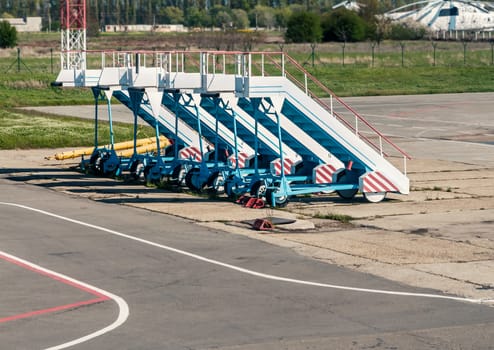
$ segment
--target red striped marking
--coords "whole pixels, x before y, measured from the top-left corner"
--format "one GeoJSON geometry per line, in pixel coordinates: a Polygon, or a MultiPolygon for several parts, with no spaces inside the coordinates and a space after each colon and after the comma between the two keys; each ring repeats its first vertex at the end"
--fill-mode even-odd
{"type": "Polygon", "coordinates": [[[189,160],[193,160],[199,162],[203,161],[202,160],[202,155],[199,149],[193,146],[189,147],[187,147],[180,150],[179,153],[179,157],[180,159],[189,160]]]}
{"type": "MultiPolygon", "coordinates": [[[[242,152],[241,152],[239,153],[238,154],[238,168],[245,168],[247,157],[248,159],[248,155],[246,153],[242,152]]],[[[235,158],[235,154],[232,154],[229,158],[228,156],[229,163],[231,167],[235,168],[237,164],[237,160],[235,158]]]]}
{"type": "Polygon", "coordinates": [[[314,169],[315,175],[315,182],[316,184],[323,183],[332,183],[332,177],[335,172],[336,172],[336,168],[333,165],[329,164],[323,164],[318,166],[314,169]]]}
{"type": "Polygon", "coordinates": [[[94,290],[51,273],[26,264],[21,261],[11,258],[0,253],[0,259],[16,265],[25,269],[39,274],[90,294],[96,296],[97,298],[82,301],[64,305],[61,305],[49,308],[32,311],[10,316],[6,317],[0,318],[0,323],[21,319],[64,310],[77,308],[78,307],[95,304],[109,300],[110,298],[94,290]]]}
{"type": "Polygon", "coordinates": [[[387,184],[388,188],[392,191],[398,192],[399,191],[398,187],[397,187],[387,178],[379,172],[378,173],[380,177],[381,175],[381,179],[387,184]]]}
{"type": "Polygon", "coordinates": [[[363,191],[366,192],[398,192],[398,189],[392,182],[379,172],[368,173],[364,178],[364,182],[363,191]]]}
{"type": "MultiPolygon", "coordinates": [[[[278,176],[281,175],[281,160],[282,159],[278,158],[270,163],[272,167],[271,170],[274,174],[278,176]]],[[[285,157],[284,162],[284,174],[287,175],[292,173],[292,167],[294,163],[291,159],[285,157]]]]}

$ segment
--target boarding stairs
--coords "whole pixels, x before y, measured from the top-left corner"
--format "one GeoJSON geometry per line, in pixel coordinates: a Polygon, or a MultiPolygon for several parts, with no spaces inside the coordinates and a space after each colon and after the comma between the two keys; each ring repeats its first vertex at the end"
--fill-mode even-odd
{"type": "Polygon", "coordinates": [[[100,69],[72,70],[62,70],[56,81],[65,86],[113,85],[117,96],[125,95],[124,91],[134,88],[153,89],[162,93],[161,110],[152,114],[155,118],[167,111],[174,113],[183,122],[217,146],[221,143],[236,150],[235,154],[246,153],[253,158],[260,151],[271,157],[278,151],[279,170],[273,172],[276,177],[268,185],[267,200],[273,205],[283,205],[291,195],[336,191],[341,197],[350,199],[359,191],[371,202],[381,201],[389,192],[404,194],[409,194],[409,180],[406,174],[406,161],[411,157],[372,126],[359,114],[334,94],[294,60],[285,53],[203,52],[180,51],[166,52],[141,52],[100,52],[102,59],[100,69]],[[250,116],[247,123],[239,122],[232,131],[231,115],[250,116]],[[304,182],[288,177],[296,172],[297,165],[301,174],[306,176],[304,182]],[[263,133],[274,135],[279,147],[270,145],[263,133]],[[109,55],[124,57],[124,60],[105,60],[109,55]],[[294,167],[284,165],[291,157],[295,158],[294,167]],[[400,158],[404,161],[401,172],[395,165],[400,158]],[[262,130],[261,134],[251,131],[254,124],[262,130]],[[119,62],[124,62],[122,67],[114,66],[119,62]],[[212,103],[214,99],[219,99],[220,103],[212,103]],[[178,101],[179,111],[174,110],[178,101]],[[181,95],[174,99],[173,94],[181,95]],[[388,160],[389,155],[394,164],[388,160]]]}

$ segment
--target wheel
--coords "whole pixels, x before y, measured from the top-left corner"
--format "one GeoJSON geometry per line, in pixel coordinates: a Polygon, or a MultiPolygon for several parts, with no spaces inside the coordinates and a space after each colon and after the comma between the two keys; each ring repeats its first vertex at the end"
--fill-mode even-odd
{"type": "Polygon", "coordinates": [[[266,202],[272,207],[277,207],[282,208],[286,207],[289,201],[289,197],[287,196],[276,197],[273,202],[273,198],[272,194],[277,190],[270,189],[266,189],[266,202]]]}
{"type": "Polygon", "coordinates": [[[201,183],[200,180],[200,169],[198,168],[191,168],[193,169],[189,170],[185,176],[185,183],[187,187],[191,190],[198,192],[201,192],[205,185],[205,183],[201,183]]]}
{"type": "Polygon", "coordinates": [[[266,199],[266,188],[267,190],[266,182],[263,180],[259,180],[255,182],[251,188],[250,193],[250,195],[255,197],[257,198],[266,199]]]}
{"type": "Polygon", "coordinates": [[[238,191],[238,185],[236,181],[235,175],[230,175],[225,179],[224,184],[225,194],[227,194],[228,198],[232,200],[236,200],[239,197],[240,193],[237,193],[236,190],[238,191]]]}
{"type": "Polygon", "coordinates": [[[186,172],[184,166],[180,165],[177,165],[173,170],[171,175],[170,178],[170,183],[178,186],[182,186],[186,183],[184,183],[186,172]]]}
{"type": "Polygon", "coordinates": [[[102,175],[103,173],[103,159],[102,157],[98,155],[99,156],[95,157],[94,162],[91,167],[95,175],[102,175]]]}
{"type": "Polygon", "coordinates": [[[144,172],[144,165],[141,161],[137,161],[132,164],[130,168],[130,177],[134,180],[138,181],[139,180],[144,180],[143,174],[144,172]]]}
{"type": "Polygon", "coordinates": [[[147,165],[146,167],[145,165],[143,172],[144,176],[144,180],[149,184],[151,184],[158,185],[160,182],[160,176],[157,176],[157,174],[152,174],[152,170],[154,166],[155,165],[147,165]]]}
{"type": "Polygon", "coordinates": [[[337,194],[343,199],[349,200],[354,198],[358,191],[358,189],[350,189],[348,190],[344,190],[336,191],[337,194]]]}
{"type": "Polygon", "coordinates": [[[209,178],[207,182],[207,186],[211,188],[216,194],[224,194],[225,192],[225,181],[221,172],[214,172],[209,178]]]}
{"type": "Polygon", "coordinates": [[[383,200],[386,196],[386,192],[364,192],[364,198],[368,201],[372,203],[377,203],[383,200]]]}
{"type": "Polygon", "coordinates": [[[105,176],[109,176],[111,177],[115,176],[120,164],[120,159],[115,155],[117,154],[113,151],[106,151],[102,157],[101,166],[102,171],[105,176]]]}
{"type": "Polygon", "coordinates": [[[103,153],[98,150],[93,152],[89,160],[89,162],[88,169],[91,174],[96,175],[102,175],[103,167],[102,162],[103,164],[103,153]]]}
{"type": "MultiPolygon", "coordinates": [[[[358,192],[358,188],[356,189],[340,190],[334,191],[337,193],[340,198],[348,200],[353,199],[358,192]]],[[[346,171],[341,171],[337,176],[337,183],[344,183],[349,181],[349,176],[347,176],[346,171]]]]}
{"type": "Polygon", "coordinates": [[[231,175],[224,180],[224,185],[223,183],[225,193],[231,200],[232,198],[234,193],[233,192],[233,176],[231,175]]]}
{"type": "Polygon", "coordinates": [[[100,152],[94,151],[91,156],[89,160],[88,167],[88,171],[94,175],[98,175],[98,172],[101,167],[101,157],[100,152]]]}

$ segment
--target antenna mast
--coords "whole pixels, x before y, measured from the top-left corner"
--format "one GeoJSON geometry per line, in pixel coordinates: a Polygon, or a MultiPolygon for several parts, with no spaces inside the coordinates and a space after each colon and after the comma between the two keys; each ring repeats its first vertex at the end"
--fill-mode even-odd
{"type": "Polygon", "coordinates": [[[62,69],[69,69],[86,70],[86,0],[61,0],[61,63],[62,69]]]}

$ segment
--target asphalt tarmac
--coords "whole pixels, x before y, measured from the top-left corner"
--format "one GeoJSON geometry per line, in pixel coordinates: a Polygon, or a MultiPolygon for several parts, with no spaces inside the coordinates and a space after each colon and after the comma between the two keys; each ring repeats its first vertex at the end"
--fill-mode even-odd
{"type": "Polygon", "coordinates": [[[188,221],[140,209],[100,203],[17,182],[1,179],[0,184],[1,260],[0,318],[1,324],[0,341],[3,349],[60,349],[73,340],[77,349],[357,349],[380,348],[415,349],[490,349],[494,343],[494,308],[465,301],[446,299],[435,291],[414,288],[302,257],[289,250],[245,237],[205,228],[188,221]],[[102,333],[93,338],[94,332],[102,333]],[[65,309],[56,309],[73,304],[65,309]]]}
{"type": "MultiPolygon", "coordinates": [[[[71,192],[61,182],[71,183],[74,179],[71,173],[56,174],[50,168],[43,179],[43,168],[25,169],[10,167],[10,159],[2,159],[3,172],[18,172],[17,181],[0,177],[0,320],[2,349],[58,349],[72,347],[79,349],[367,349],[492,349],[494,342],[494,308],[433,289],[418,288],[320,261],[248,236],[231,234],[227,225],[220,228],[198,226],[193,219],[182,219],[157,212],[158,205],[169,207],[166,202],[146,200],[152,211],[121,205],[122,200],[103,199],[100,203],[80,196],[86,194],[95,198],[102,181],[90,180],[71,192]],[[43,181],[42,188],[25,183],[43,181]]],[[[470,174],[472,166],[485,172],[494,165],[492,105],[494,93],[445,95],[350,98],[344,99],[419,161],[412,163],[415,186],[422,174],[459,176],[442,161],[454,162],[470,174]],[[444,167],[440,169],[424,169],[422,164],[444,167]]],[[[456,242],[454,238],[445,235],[453,230],[425,214],[424,206],[452,208],[452,202],[441,198],[417,200],[424,192],[417,191],[410,201],[338,206],[337,210],[364,217],[359,221],[389,230],[393,222],[396,232],[340,232],[331,239],[331,233],[290,235],[289,241],[299,240],[308,247],[322,246],[335,249],[336,238],[340,244],[366,233],[364,241],[353,243],[369,245],[358,255],[376,263],[385,261],[388,270],[393,268],[393,251],[384,252],[376,247],[372,237],[400,239],[408,246],[422,241],[421,237],[402,228],[406,222],[446,228],[444,239],[425,240],[424,246],[433,242],[456,242]],[[414,215],[395,215],[398,209],[414,215]],[[373,210],[380,215],[370,216],[364,213],[373,210]]],[[[469,184],[440,195],[456,197],[472,193],[471,201],[483,201],[474,212],[455,208],[446,219],[458,231],[452,219],[462,223],[480,213],[491,213],[491,187],[476,188],[469,184]]],[[[483,244],[490,253],[489,220],[480,221],[486,229],[481,242],[476,240],[479,231],[463,232],[462,241],[483,244]]],[[[48,106],[49,112],[92,118],[94,106],[78,107],[70,111],[48,106]]],[[[184,199],[176,208],[166,209],[178,216],[190,206],[197,216],[207,214],[194,207],[195,199],[184,199]]],[[[131,113],[117,104],[113,111],[114,120],[132,122],[131,113]]],[[[492,279],[479,269],[464,276],[466,284],[476,274],[483,273],[482,285],[489,286],[492,279]]],[[[445,265],[434,261],[428,264],[433,274],[419,276],[428,279],[448,272],[432,268],[445,265]]],[[[348,254],[346,260],[353,252],[345,243],[336,250],[348,254]]],[[[122,191],[108,181],[107,195],[122,191]]],[[[366,262],[361,259],[350,263],[352,267],[365,266],[366,262]]],[[[408,273],[406,259],[396,272],[408,273]]],[[[458,267],[461,262],[452,255],[450,261],[458,267]]],[[[424,285],[423,281],[414,277],[415,285],[424,285]]],[[[451,280],[461,278],[451,272],[451,280]]],[[[127,197],[137,202],[143,198],[127,197]]],[[[445,181],[440,187],[451,186],[445,181]]],[[[421,256],[417,250],[417,265],[421,256]]]]}

